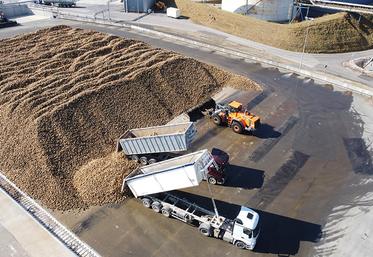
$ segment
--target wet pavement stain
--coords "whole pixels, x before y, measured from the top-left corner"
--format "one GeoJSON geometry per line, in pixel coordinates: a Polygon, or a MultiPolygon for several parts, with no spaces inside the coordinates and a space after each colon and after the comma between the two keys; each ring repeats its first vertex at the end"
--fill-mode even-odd
{"type": "Polygon", "coordinates": [[[284,122],[278,129],[277,132],[279,135],[276,137],[269,138],[267,139],[256,149],[254,151],[250,156],[249,159],[252,161],[257,162],[260,160],[280,141],[281,137],[285,136],[290,130],[294,127],[298,120],[298,118],[294,116],[292,116],[284,122]]]}
{"type": "Polygon", "coordinates": [[[355,173],[359,173],[367,175],[373,175],[373,164],[371,154],[368,150],[365,141],[361,138],[344,138],[344,144],[348,154],[353,170],[355,173]]]}
{"type": "Polygon", "coordinates": [[[265,184],[250,200],[246,205],[248,205],[257,208],[264,209],[275,199],[294,177],[297,173],[306,163],[310,156],[298,151],[294,151],[290,156],[286,162],[278,169],[273,177],[268,180],[265,184]]]}
{"type": "Polygon", "coordinates": [[[249,110],[249,111],[259,104],[270,95],[270,92],[266,91],[264,91],[262,92],[249,102],[246,106],[247,110],[249,110]]]}

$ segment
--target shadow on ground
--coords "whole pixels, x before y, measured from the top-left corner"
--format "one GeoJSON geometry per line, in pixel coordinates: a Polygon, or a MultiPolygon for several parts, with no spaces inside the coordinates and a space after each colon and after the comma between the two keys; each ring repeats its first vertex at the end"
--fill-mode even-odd
{"type": "MultiPolygon", "coordinates": [[[[254,210],[257,211],[260,217],[260,221],[261,231],[254,251],[260,253],[268,253],[280,255],[294,255],[298,253],[301,241],[304,241],[316,243],[320,240],[322,233],[321,225],[284,216],[260,210],[254,210]]],[[[228,218],[233,219],[236,217],[240,209],[239,205],[229,203],[217,200],[215,200],[219,214],[228,218]]],[[[173,191],[180,197],[185,198],[192,202],[211,210],[213,210],[211,198],[180,191],[173,191]]]]}
{"type": "MultiPolygon", "coordinates": [[[[261,188],[263,184],[264,180],[264,171],[256,169],[230,164],[228,164],[225,169],[226,181],[223,186],[233,187],[237,187],[247,189],[261,188]]],[[[213,155],[221,161],[225,163],[229,163],[229,154],[223,150],[218,148],[212,148],[211,153],[213,155]]]]}
{"type": "Polygon", "coordinates": [[[233,187],[237,187],[247,189],[261,188],[263,184],[264,180],[264,171],[256,169],[249,168],[230,164],[226,169],[225,174],[226,172],[226,181],[224,185],[223,186],[233,187]]]}
{"type": "Polygon", "coordinates": [[[275,130],[274,127],[268,124],[261,124],[259,128],[256,130],[250,133],[248,133],[256,137],[263,139],[273,138],[277,138],[281,136],[281,133],[275,130]]]}

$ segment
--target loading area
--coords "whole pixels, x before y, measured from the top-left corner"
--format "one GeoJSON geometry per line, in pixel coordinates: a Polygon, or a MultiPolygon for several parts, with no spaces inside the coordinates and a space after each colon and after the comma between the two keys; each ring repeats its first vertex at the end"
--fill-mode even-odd
{"type": "MultiPolygon", "coordinates": [[[[193,141],[190,151],[205,149],[226,152],[230,158],[230,164],[227,168],[227,182],[223,185],[213,185],[211,188],[220,214],[233,219],[237,214],[241,205],[254,209],[260,216],[261,233],[254,251],[243,251],[221,241],[203,236],[193,227],[155,213],[150,209],[145,209],[140,202],[131,197],[119,204],[112,204],[75,211],[62,212],[54,211],[56,217],[103,256],[220,256],[224,255],[237,256],[288,255],[311,256],[333,250],[322,244],[329,236],[324,229],[330,221],[330,214],[334,212],[334,208],[347,203],[354,206],[354,199],[372,190],[370,183],[361,184],[362,179],[368,181],[373,173],[371,156],[364,138],[364,122],[359,111],[354,110],[356,103],[370,110],[372,104],[369,99],[325,85],[320,84],[308,78],[302,78],[290,73],[198,49],[177,45],[157,39],[152,39],[109,28],[75,24],[75,25],[137,38],[152,42],[152,45],[178,51],[185,55],[205,61],[254,80],[264,87],[262,91],[247,91],[226,87],[214,97],[216,102],[238,101],[261,118],[261,126],[257,131],[240,134],[234,133],[231,128],[215,125],[212,120],[201,116],[191,116],[197,129],[197,138],[193,141]]],[[[211,197],[206,182],[202,182],[201,186],[177,192],[181,196],[212,210],[211,197]]],[[[358,238],[366,232],[361,227],[353,237],[358,238]]]]}

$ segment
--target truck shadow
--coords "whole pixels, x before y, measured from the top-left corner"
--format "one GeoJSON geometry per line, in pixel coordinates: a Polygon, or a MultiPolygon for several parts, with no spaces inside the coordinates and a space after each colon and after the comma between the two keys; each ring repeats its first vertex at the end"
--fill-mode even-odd
{"type": "MultiPolygon", "coordinates": [[[[279,255],[294,255],[298,253],[301,241],[305,241],[315,243],[321,239],[322,233],[322,229],[321,225],[272,213],[254,209],[259,214],[261,230],[254,252],[263,253],[269,253],[279,255]]],[[[232,219],[236,217],[240,209],[240,205],[233,204],[218,200],[215,200],[219,215],[232,219]]],[[[181,191],[174,191],[177,195],[206,208],[212,211],[213,209],[211,198],[210,198],[181,191]]]]}
{"type": "Polygon", "coordinates": [[[232,187],[237,187],[247,189],[261,188],[263,184],[264,180],[264,171],[256,169],[249,168],[241,166],[231,164],[226,168],[225,172],[226,176],[226,181],[223,186],[232,187]]]}
{"type": "MultiPolygon", "coordinates": [[[[234,187],[242,188],[247,189],[261,188],[264,182],[264,171],[260,170],[232,164],[229,164],[225,170],[226,177],[226,181],[223,186],[234,187]]],[[[212,155],[216,156],[222,160],[226,162],[229,160],[229,154],[223,150],[215,147],[211,151],[212,155]]]]}

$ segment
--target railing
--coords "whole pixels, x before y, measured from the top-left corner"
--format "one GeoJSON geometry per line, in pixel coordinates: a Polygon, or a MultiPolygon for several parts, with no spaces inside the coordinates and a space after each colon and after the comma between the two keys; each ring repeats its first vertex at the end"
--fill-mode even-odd
{"type": "Polygon", "coordinates": [[[357,4],[342,2],[335,1],[317,0],[295,0],[295,5],[313,7],[311,6],[341,11],[355,12],[358,13],[373,14],[373,6],[371,5],[365,5],[357,4]]]}
{"type": "Polygon", "coordinates": [[[74,252],[77,256],[84,257],[101,257],[98,253],[85,243],[82,241],[73,233],[65,227],[31,198],[23,192],[13,183],[8,179],[0,171],[0,188],[2,189],[20,205],[24,209],[30,214],[44,227],[51,233],[60,240],[63,244],[74,252]]]}

